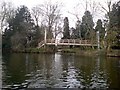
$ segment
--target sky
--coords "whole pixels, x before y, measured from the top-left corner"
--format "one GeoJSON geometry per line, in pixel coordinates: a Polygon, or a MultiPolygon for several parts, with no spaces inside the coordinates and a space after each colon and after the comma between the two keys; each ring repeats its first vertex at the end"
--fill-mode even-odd
{"type": "MultiPolygon", "coordinates": [[[[56,2],[62,3],[63,5],[62,12],[63,16],[61,17],[66,17],[66,15],[69,19],[69,23],[70,27],[75,27],[75,23],[77,20],[77,18],[72,14],[76,14],[78,15],[80,20],[81,20],[83,15],[84,15],[86,4],[85,5],[86,1],[89,2],[93,2],[93,1],[97,3],[97,4],[96,3],[96,7],[100,6],[98,5],[97,5],[99,3],[100,3],[105,7],[106,7],[106,3],[104,3],[108,0],[51,0],[53,3],[56,2]]],[[[0,0],[1,1],[11,2],[17,7],[21,5],[25,5],[30,9],[35,6],[41,4],[45,2],[45,0],[0,0]]],[[[104,13],[99,12],[99,10],[95,10],[97,11],[94,13],[98,13],[93,16],[94,18],[94,22],[98,21],[96,20],[100,18],[103,19],[104,17],[104,13]]],[[[88,10],[92,11],[89,6],[88,9],[88,10]]],[[[119,1],[117,0],[111,0],[114,1],[119,1]]]]}

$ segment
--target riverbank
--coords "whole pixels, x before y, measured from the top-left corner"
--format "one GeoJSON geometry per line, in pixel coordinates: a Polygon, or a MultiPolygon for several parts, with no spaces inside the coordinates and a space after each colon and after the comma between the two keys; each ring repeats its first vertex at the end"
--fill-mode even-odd
{"type": "Polygon", "coordinates": [[[109,51],[107,51],[103,49],[99,50],[95,49],[92,49],[88,50],[90,49],[86,50],[82,50],[78,48],[74,48],[76,49],[65,49],[61,50],[61,52],[66,53],[75,53],[76,55],[89,56],[96,55],[94,56],[99,55],[101,55],[109,57],[120,57],[120,50],[115,50],[113,49],[109,51]]]}
{"type": "Polygon", "coordinates": [[[107,56],[110,57],[120,57],[120,50],[109,50],[111,51],[107,51],[107,56]]]}
{"type": "Polygon", "coordinates": [[[94,49],[87,49],[83,50],[79,48],[65,48],[61,49],[53,48],[46,47],[48,48],[38,48],[40,49],[36,48],[27,48],[23,50],[15,50],[11,52],[16,53],[51,53],[60,52],[61,54],[68,53],[72,54],[73,52],[75,55],[84,56],[90,56],[94,55],[95,56],[101,54],[103,54],[104,53],[105,55],[105,52],[101,50],[102,51],[98,51],[97,49],[92,50],[94,49]],[[101,52],[102,52],[103,53],[101,53],[101,52]]]}
{"type": "Polygon", "coordinates": [[[19,50],[12,50],[13,53],[54,53],[56,51],[50,48],[25,48],[27,49],[19,50]]]}
{"type": "Polygon", "coordinates": [[[57,49],[56,47],[52,48],[54,47],[47,47],[45,48],[27,48],[23,50],[12,50],[13,53],[53,53],[57,52],[64,53],[74,53],[75,55],[86,56],[90,56],[94,55],[94,56],[98,55],[102,55],[110,57],[120,57],[120,50],[112,50],[108,51],[101,49],[102,50],[94,49],[87,49],[73,48],[69,48],[57,49]]]}
{"type": "Polygon", "coordinates": [[[64,49],[59,52],[66,53],[74,53],[75,55],[84,56],[93,56],[102,55],[106,55],[106,52],[103,50],[99,50],[99,51],[96,49],[94,49],[82,50],[78,48],[73,48],[75,49],[64,49]]]}

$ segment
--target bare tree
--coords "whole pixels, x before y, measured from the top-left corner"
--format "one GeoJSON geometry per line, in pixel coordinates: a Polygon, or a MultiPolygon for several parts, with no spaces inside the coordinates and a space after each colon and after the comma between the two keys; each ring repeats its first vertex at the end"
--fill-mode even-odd
{"type": "Polygon", "coordinates": [[[4,25],[4,21],[7,13],[6,10],[6,3],[4,1],[2,4],[1,2],[0,15],[0,30],[2,31],[4,25]]]}
{"type": "Polygon", "coordinates": [[[116,33],[114,30],[115,29],[110,26],[112,26],[111,23],[112,22],[111,19],[113,16],[114,15],[111,15],[112,10],[113,6],[113,4],[116,2],[111,0],[106,0],[105,4],[104,5],[100,3],[99,4],[101,8],[101,12],[105,14],[104,24],[105,30],[106,31],[104,36],[103,45],[104,47],[105,45],[105,49],[106,47],[108,51],[109,50],[117,34],[116,33]],[[112,33],[112,34],[111,35],[111,33],[112,33]]]}
{"type": "Polygon", "coordinates": [[[80,11],[82,9],[85,11],[90,11],[93,17],[96,16],[97,16],[99,10],[98,3],[92,0],[81,0],[83,1],[80,0],[79,1],[76,5],[75,7],[74,5],[74,11],[70,12],[70,11],[67,12],[75,16],[78,22],[79,19],[80,21],[80,15],[81,17],[82,13],[85,13],[80,11]],[[80,8],[81,8],[81,9],[80,10],[80,8]]]}
{"type": "Polygon", "coordinates": [[[2,31],[4,26],[7,26],[7,22],[8,22],[10,18],[14,17],[15,13],[15,10],[12,3],[10,2],[3,2],[1,3],[0,12],[0,30],[2,31]]]}
{"type": "Polygon", "coordinates": [[[44,4],[39,5],[39,10],[40,8],[41,12],[40,14],[44,17],[42,19],[44,20],[42,20],[47,27],[47,31],[48,35],[47,36],[48,38],[52,38],[53,36],[52,30],[54,25],[55,25],[56,22],[58,22],[61,16],[61,8],[62,4],[57,3],[57,2],[53,4],[51,1],[47,1],[49,2],[45,2],[44,4]]]}
{"type": "Polygon", "coordinates": [[[53,30],[54,36],[55,40],[59,34],[64,32],[62,30],[62,29],[61,25],[62,27],[62,23],[63,19],[60,17],[59,19],[55,21],[55,23],[53,27],[55,29],[53,30]]]}
{"type": "Polygon", "coordinates": [[[106,19],[107,19],[109,23],[110,17],[110,13],[112,9],[112,0],[108,0],[110,1],[106,1],[105,4],[107,6],[105,6],[100,3],[99,4],[101,8],[100,11],[106,15],[106,19]]]}
{"type": "Polygon", "coordinates": [[[41,13],[41,10],[39,6],[35,6],[34,8],[33,6],[31,13],[34,19],[36,25],[39,26],[40,17],[41,13]]]}
{"type": "Polygon", "coordinates": [[[110,17],[111,17],[110,13],[112,10],[112,0],[107,0],[103,3],[106,5],[104,5],[100,3],[99,2],[99,6],[102,8],[100,9],[101,13],[104,13],[105,17],[104,22],[105,20],[104,24],[105,30],[106,28],[106,33],[104,37],[107,35],[107,30],[109,27],[110,17]]]}

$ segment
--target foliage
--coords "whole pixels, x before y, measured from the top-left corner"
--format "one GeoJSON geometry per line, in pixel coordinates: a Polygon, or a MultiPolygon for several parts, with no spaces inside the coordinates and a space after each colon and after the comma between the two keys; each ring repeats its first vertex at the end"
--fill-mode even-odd
{"type": "Polygon", "coordinates": [[[26,6],[22,6],[17,9],[15,17],[10,19],[8,23],[9,23],[9,28],[6,28],[6,29],[3,35],[3,48],[13,48],[11,49],[16,50],[23,49],[29,47],[35,47],[37,44],[38,43],[37,40],[39,38],[40,34],[39,35],[37,34],[41,32],[39,32],[39,27],[36,27],[34,23],[32,17],[31,19],[31,15],[27,7],[26,6]]]}
{"type": "Polygon", "coordinates": [[[111,50],[110,49],[111,46],[116,44],[116,37],[117,33],[114,31],[111,30],[107,32],[106,43],[107,41],[107,50],[111,50]]]}
{"type": "Polygon", "coordinates": [[[70,27],[71,34],[70,38],[75,39],[76,37],[76,29],[72,27],[71,29],[70,27]]]}
{"type": "Polygon", "coordinates": [[[35,32],[33,36],[33,40],[34,40],[31,44],[33,45],[31,46],[37,47],[39,42],[42,42],[40,41],[44,40],[44,31],[45,27],[43,26],[35,26],[36,31],[35,32]]]}
{"type": "Polygon", "coordinates": [[[106,38],[108,49],[112,46],[116,46],[120,47],[120,1],[118,2],[113,4],[112,9],[109,13],[109,20],[110,18],[109,23],[107,29],[107,37],[106,38]]]}
{"type": "Polygon", "coordinates": [[[76,39],[77,38],[81,38],[81,31],[80,27],[81,23],[79,20],[77,20],[76,25],[76,29],[74,33],[76,39]]]}
{"type": "Polygon", "coordinates": [[[117,2],[112,5],[110,1],[108,4],[108,11],[106,8],[102,7],[103,9],[107,11],[106,16],[107,14],[107,17],[105,21],[109,21],[104,23],[104,27],[103,28],[103,23],[101,19],[98,19],[95,29],[94,28],[93,16],[92,16],[91,12],[86,10],[82,18],[82,20],[81,22],[79,18],[76,23],[76,27],[74,28],[69,29],[69,22],[68,17],[65,17],[64,20],[64,24],[63,22],[62,24],[61,12],[60,14],[61,9],[59,4],[57,3],[53,4],[51,3],[53,2],[49,1],[45,3],[32,8],[32,13],[29,12],[31,11],[25,6],[21,6],[16,9],[11,6],[13,5],[9,3],[5,3],[1,4],[2,6],[0,9],[0,27],[2,31],[4,29],[4,30],[2,34],[2,47],[5,48],[9,48],[15,50],[23,50],[27,48],[32,48],[37,47],[38,43],[44,39],[44,33],[46,28],[47,32],[47,38],[56,38],[59,33],[63,32],[63,39],[71,39],[69,38],[78,39],[91,40],[91,42],[94,42],[96,39],[96,31],[99,31],[100,33],[100,39],[101,43],[103,40],[105,44],[103,46],[106,44],[108,50],[109,48],[113,46],[117,46],[120,47],[120,1],[117,2]],[[63,24],[63,28],[61,28],[61,25],[63,24]],[[42,23],[41,24],[41,25],[38,24],[42,23]],[[5,29],[3,27],[5,26],[5,29]]]}
{"type": "Polygon", "coordinates": [[[5,31],[3,35],[2,36],[2,48],[11,49],[11,45],[12,47],[11,42],[11,41],[10,37],[13,35],[13,31],[6,29],[5,30],[5,31]]]}
{"type": "Polygon", "coordinates": [[[33,27],[35,27],[32,19],[31,18],[30,12],[29,11],[27,7],[25,6],[20,6],[22,7],[18,8],[15,18],[13,18],[13,22],[9,24],[10,29],[12,29],[13,30],[15,34],[11,37],[12,40],[12,38],[16,39],[15,42],[16,40],[19,41],[17,45],[17,42],[15,45],[14,40],[10,42],[12,42],[12,46],[15,47],[15,46],[18,47],[19,43],[21,47],[18,48],[23,48],[31,46],[29,44],[33,38],[34,32],[35,32],[35,28],[33,27]],[[19,35],[19,38],[16,38],[16,35],[18,37],[19,35]]]}
{"type": "Polygon", "coordinates": [[[100,39],[103,40],[105,35],[105,28],[103,27],[102,20],[100,19],[98,19],[97,24],[95,28],[96,33],[98,30],[100,34],[100,39]]]}
{"type": "Polygon", "coordinates": [[[65,17],[64,20],[64,24],[63,28],[64,30],[63,35],[63,39],[69,39],[70,37],[69,26],[69,22],[68,17],[65,17]]]}
{"type": "Polygon", "coordinates": [[[81,35],[83,39],[89,39],[90,38],[90,34],[91,30],[93,30],[94,23],[93,20],[92,16],[89,11],[85,11],[84,16],[82,17],[81,30],[81,35]]]}

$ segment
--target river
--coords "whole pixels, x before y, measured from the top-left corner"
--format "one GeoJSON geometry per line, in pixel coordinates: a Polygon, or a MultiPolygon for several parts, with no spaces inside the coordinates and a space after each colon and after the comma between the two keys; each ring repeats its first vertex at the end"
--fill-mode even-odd
{"type": "Polygon", "coordinates": [[[77,56],[73,54],[63,54],[59,53],[51,54],[26,54],[18,53],[20,54],[13,53],[15,54],[3,54],[2,61],[2,82],[3,88],[9,88],[13,89],[22,88],[78,88],[101,89],[113,89],[120,90],[120,58],[99,56],[91,56],[86,57],[82,56],[77,56]]]}

